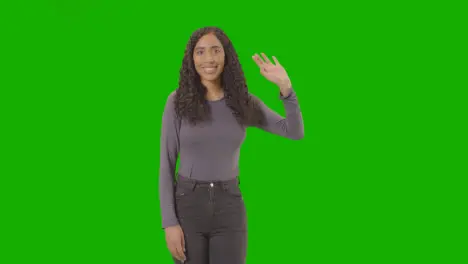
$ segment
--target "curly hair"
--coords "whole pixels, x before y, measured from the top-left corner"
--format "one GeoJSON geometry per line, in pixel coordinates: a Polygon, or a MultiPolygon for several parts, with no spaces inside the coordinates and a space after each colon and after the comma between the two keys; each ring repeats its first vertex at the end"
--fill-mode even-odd
{"type": "Polygon", "coordinates": [[[204,27],[195,31],[191,36],[186,47],[185,53],[180,71],[179,85],[174,98],[175,111],[178,118],[187,120],[190,124],[194,124],[209,120],[211,111],[210,107],[205,98],[207,90],[201,81],[194,64],[193,55],[194,49],[199,39],[203,36],[211,33],[215,35],[222,44],[225,52],[225,62],[224,69],[221,75],[221,84],[224,91],[225,99],[227,106],[231,109],[234,116],[240,125],[262,125],[264,122],[264,116],[259,107],[259,101],[249,93],[243,71],[236,52],[232,43],[223,30],[217,27],[204,27]]]}

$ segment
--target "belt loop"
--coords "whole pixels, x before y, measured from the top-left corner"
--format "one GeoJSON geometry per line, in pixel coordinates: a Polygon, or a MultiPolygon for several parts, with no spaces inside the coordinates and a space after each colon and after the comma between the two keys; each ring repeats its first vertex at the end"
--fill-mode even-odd
{"type": "Polygon", "coordinates": [[[191,190],[194,191],[197,184],[195,180],[192,180],[191,183],[191,190]]]}

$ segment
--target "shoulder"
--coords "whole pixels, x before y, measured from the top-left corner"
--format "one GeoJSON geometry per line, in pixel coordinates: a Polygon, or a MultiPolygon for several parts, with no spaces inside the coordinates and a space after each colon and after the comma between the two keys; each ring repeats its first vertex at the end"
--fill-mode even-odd
{"type": "Polygon", "coordinates": [[[165,101],[164,112],[167,114],[173,115],[175,112],[175,105],[176,95],[177,97],[176,91],[172,91],[166,96],[165,101]]]}
{"type": "Polygon", "coordinates": [[[257,96],[249,92],[248,94],[249,100],[253,103],[257,104],[262,103],[262,100],[257,96]]]}
{"type": "Polygon", "coordinates": [[[249,92],[248,94],[249,98],[249,106],[254,108],[257,109],[262,109],[264,106],[264,102],[257,96],[249,92]]]}
{"type": "Polygon", "coordinates": [[[166,102],[171,103],[169,102],[174,102],[176,98],[177,94],[177,91],[175,90],[173,91],[172,91],[168,94],[166,102]]]}
{"type": "Polygon", "coordinates": [[[175,102],[177,94],[176,91],[171,91],[166,97],[166,104],[165,102],[166,108],[170,107],[174,107],[175,106],[175,102]]]}

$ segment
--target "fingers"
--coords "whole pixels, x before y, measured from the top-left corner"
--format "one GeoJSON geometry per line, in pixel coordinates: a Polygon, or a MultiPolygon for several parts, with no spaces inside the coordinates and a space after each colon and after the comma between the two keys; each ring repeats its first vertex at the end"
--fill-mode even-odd
{"type": "Polygon", "coordinates": [[[177,259],[181,261],[185,261],[186,259],[185,253],[183,252],[183,248],[181,244],[182,243],[173,243],[169,248],[170,253],[177,259]]]}
{"type": "Polygon", "coordinates": [[[175,243],[176,248],[176,252],[179,260],[184,261],[186,260],[185,251],[185,243],[184,234],[182,230],[180,230],[180,234],[179,239],[176,240],[176,245],[175,243]]]}
{"type": "Polygon", "coordinates": [[[183,233],[181,234],[182,246],[183,252],[187,251],[186,250],[185,245],[185,239],[183,233]]]}
{"type": "Polygon", "coordinates": [[[186,260],[185,251],[186,251],[185,248],[185,241],[183,232],[181,232],[179,247],[177,250],[179,255],[180,255],[181,259],[180,260],[184,261],[186,260]]]}
{"type": "Polygon", "coordinates": [[[170,252],[173,257],[180,261],[184,261],[186,260],[185,253],[185,247],[184,234],[180,226],[172,226],[165,229],[167,246],[170,252]]]}
{"type": "Polygon", "coordinates": [[[180,260],[180,257],[177,252],[175,245],[171,245],[170,247],[169,245],[169,250],[172,256],[178,260],[180,260]]]}
{"type": "Polygon", "coordinates": [[[257,64],[258,65],[261,67],[261,66],[271,64],[271,62],[268,58],[264,53],[261,53],[261,54],[263,58],[263,61],[262,58],[257,54],[256,54],[252,57],[255,61],[257,64]]]}
{"type": "Polygon", "coordinates": [[[265,61],[266,64],[272,64],[268,57],[263,53],[261,53],[262,56],[265,61]]]}
{"type": "Polygon", "coordinates": [[[173,234],[172,238],[168,239],[168,247],[171,254],[175,258],[180,261],[184,261],[186,260],[185,251],[185,240],[182,232],[179,233],[181,234],[173,234]]]}
{"type": "Polygon", "coordinates": [[[179,251],[179,255],[181,256],[183,261],[187,260],[186,259],[185,252],[185,240],[183,231],[181,229],[180,236],[180,247],[178,251],[179,251]]]}
{"type": "Polygon", "coordinates": [[[275,65],[280,65],[280,64],[276,57],[274,56],[272,56],[273,59],[275,63],[275,65]]]}
{"type": "Polygon", "coordinates": [[[182,248],[182,243],[179,243],[176,247],[176,251],[177,257],[179,260],[184,261],[186,260],[186,258],[183,247],[182,248]]]}
{"type": "Polygon", "coordinates": [[[252,58],[253,58],[257,65],[261,68],[263,67],[264,62],[262,60],[258,55],[259,54],[255,54],[252,58]]]}
{"type": "Polygon", "coordinates": [[[274,60],[275,64],[272,63],[265,54],[266,53],[261,53],[263,60],[262,59],[258,54],[256,54],[253,56],[252,57],[261,70],[261,73],[267,72],[271,70],[276,66],[280,65],[279,61],[278,60],[275,56],[272,56],[273,60],[274,60]]]}

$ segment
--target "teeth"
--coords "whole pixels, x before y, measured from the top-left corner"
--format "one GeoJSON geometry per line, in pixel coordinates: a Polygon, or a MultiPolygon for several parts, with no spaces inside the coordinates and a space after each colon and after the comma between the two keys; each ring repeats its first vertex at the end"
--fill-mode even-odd
{"type": "Polygon", "coordinates": [[[216,67],[205,67],[204,70],[205,72],[210,74],[215,72],[216,71],[216,67]]]}

